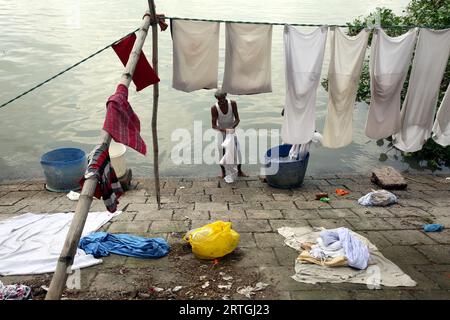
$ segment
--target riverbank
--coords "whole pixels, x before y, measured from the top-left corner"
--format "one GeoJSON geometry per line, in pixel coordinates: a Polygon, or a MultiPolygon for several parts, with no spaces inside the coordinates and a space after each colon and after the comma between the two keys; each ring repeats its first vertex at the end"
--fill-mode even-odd
{"type": "MultiPolygon", "coordinates": [[[[113,233],[128,233],[151,237],[165,237],[173,249],[168,256],[157,260],[143,260],[114,255],[103,258],[103,264],[81,270],[81,290],[65,290],[64,299],[191,299],[246,299],[235,290],[245,285],[255,285],[259,280],[270,285],[252,298],[264,299],[450,299],[450,184],[445,175],[404,175],[408,183],[408,190],[394,192],[399,198],[399,204],[384,208],[369,208],[358,205],[357,198],[378,187],[371,183],[369,175],[336,175],[305,177],[304,187],[293,190],[283,190],[272,188],[255,177],[245,178],[229,185],[216,178],[162,178],[162,210],[157,210],[153,181],[141,179],[134,181],[136,188],[120,198],[119,210],[124,211],[101,229],[113,233]],[[357,232],[371,240],[385,256],[397,265],[417,283],[416,287],[369,290],[366,285],[348,284],[307,284],[297,282],[290,277],[294,274],[294,262],[299,253],[285,245],[277,229],[284,226],[306,226],[332,228],[343,226],[357,232]],[[217,263],[197,260],[183,242],[182,237],[186,231],[219,219],[232,221],[234,229],[240,233],[241,239],[238,249],[217,263]],[[422,229],[425,223],[442,223],[446,229],[437,233],[424,233],[422,229]],[[330,203],[315,201],[315,193],[329,192],[330,203]],[[224,275],[233,276],[230,288],[218,288],[224,275]],[[335,194],[336,187],[350,190],[350,195],[342,197],[335,194]],[[155,287],[165,289],[158,293],[155,287]],[[209,286],[203,287],[207,281],[209,286]],[[172,289],[181,286],[179,290],[172,289]]],[[[42,181],[1,181],[0,190],[0,221],[28,212],[41,213],[71,212],[75,210],[76,202],[70,201],[64,194],[47,192],[42,181]]],[[[43,298],[45,293],[41,286],[50,284],[51,275],[0,277],[3,283],[25,283],[33,286],[36,299],[43,298]]],[[[106,211],[102,201],[95,200],[90,211],[106,211]]]]}

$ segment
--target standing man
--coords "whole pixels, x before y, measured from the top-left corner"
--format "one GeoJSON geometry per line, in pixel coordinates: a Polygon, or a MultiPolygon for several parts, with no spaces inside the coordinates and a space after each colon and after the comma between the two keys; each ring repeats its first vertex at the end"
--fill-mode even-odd
{"type": "MultiPolygon", "coordinates": [[[[221,146],[222,142],[224,141],[226,136],[227,130],[234,130],[238,125],[240,121],[236,102],[231,100],[230,102],[226,99],[227,93],[219,89],[215,92],[215,97],[217,101],[214,106],[211,107],[212,127],[213,129],[218,130],[218,145],[220,158],[224,157],[225,151],[221,146]]],[[[248,176],[241,170],[241,166],[240,162],[237,166],[238,172],[238,176],[242,177],[246,177],[248,176]]],[[[222,175],[221,173],[221,177],[224,178],[226,174],[225,167],[220,164],[222,175]]],[[[240,161],[240,153],[238,158],[240,161]]]]}

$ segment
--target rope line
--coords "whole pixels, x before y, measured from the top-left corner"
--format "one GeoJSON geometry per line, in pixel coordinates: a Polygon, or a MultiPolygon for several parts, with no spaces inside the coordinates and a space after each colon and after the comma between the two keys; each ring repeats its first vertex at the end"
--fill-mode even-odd
{"type": "MultiPolygon", "coordinates": [[[[274,25],[280,25],[282,26],[287,24],[293,26],[317,27],[325,26],[334,27],[357,27],[354,25],[349,24],[343,25],[339,25],[335,24],[331,25],[323,24],[306,24],[292,23],[270,22],[263,22],[241,21],[228,20],[208,19],[187,18],[181,17],[169,17],[165,16],[166,19],[179,20],[194,21],[213,22],[234,23],[251,24],[274,25]]],[[[414,26],[402,25],[389,25],[391,26],[385,25],[387,26],[380,26],[385,29],[400,28],[408,28],[406,29],[416,28],[443,29],[450,28],[450,26],[434,26],[418,25],[414,26]]]]}
{"type": "Polygon", "coordinates": [[[29,93],[40,87],[54,79],[69,71],[79,65],[83,63],[97,55],[119,42],[123,39],[139,30],[139,28],[137,28],[137,29],[131,32],[110,44],[99,50],[69,67],[60,72],[48,79],[42,82],[12,99],[0,105],[0,108],[4,107],[29,93]]]}

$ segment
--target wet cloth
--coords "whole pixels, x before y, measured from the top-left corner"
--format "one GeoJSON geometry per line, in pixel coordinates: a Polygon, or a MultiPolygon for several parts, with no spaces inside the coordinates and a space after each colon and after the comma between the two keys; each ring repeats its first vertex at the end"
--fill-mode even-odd
{"type": "MultiPolygon", "coordinates": [[[[397,266],[389,260],[385,258],[375,245],[361,235],[349,230],[349,234],[358,239],[368,247],[370,258],[366,269],[360,270],[346,266],[336,267],[331,268],[329,267],[305,262],[298,259],[295,260],[295,274],[291,277],[296,281],[313,284],[318,283],[357,283],[371,286],[368,288],[377,288],[382,285],[391,287],[408,286],[417,286],[416,282],[414,281],[397,266]]],[[[285,244],[290,247],[298,251],[303,251],[303,245],[306,243],[314,243],[322,231],[327,230],[323,228],[299,227],[297,228],[283,227],[278,229],[279,234],[285,238],[285,244]]]]}
{"type": "Polygon", "coordinates": [[[24,300],[31,299],[31,289],[29,286],[17,284],[11,285],[4,285],[0,280],[0,300],[24,300]]]}
{"type": "Polygon", "coordinates": [[[328,74],[328,91],[329,95],[328,106],[328,111],[325,123],[323,135],[323,146],[331,148],[338,148],[346,146],[352,142],[352,131],[353,113],[359,81],[364,59],[369,35],[369,30],[362,30],[358,35],[351,37],[345,35],[341,28],[337,27],[331,33],[331,59],[328,74]]]}
{"type": "Polygon", "coordinates": [[[167,242],[162,238],[147,238],[126,234],[111,234],[104,232],[96,232],[82,238],[79,243],[78,247],[86,252],[86,254],[91,254],[96,258],[110,255],[111,253],[121,255],[139,258],[159,258],[168,254],[170,248],[167,242]]]}
{"type": "Polygon", "coordinates": [[[445,227],[441,224],[425,224],[423,228],[425,232],[441,232],[444,228],[445,227]]]}
{"type": "Polygon", "coordinates": [[[432,137],[434,141],[442,146],[446,147],[446,146],[450,145],[450,84],[447,88],[446,92],[439,109],[436,116],[432,131],[433,131],[432,137]]]}
{"type": "Polygon", "coordinates": [[[414,60],[406,97],[401,112],[401,130],[393,136],[393,142],[395,147],[406,152],[414,152],[420,150],[425,142],[430,138],[433,125],[433,122],[440,86],[450,53],[450,29],[440,30],[421,29],[418,42],[414,56],[414,60]]]}
{"type": "Polygon", "coordinates": [[[417,36],[417,27],[398,37],[390,37],[381,29],[376,29],[372,40],[370,62],[371,100],[365,128],[365,133],[367,137],[374,139],[380,139],[388,137],[397,132],[400,128],[401,91],[411,62],[413,51],[417,36]]]}
{"type": "MultiPolygon", "coordinates": [[[[160,81],[160,80],[148,61],[143,51],[142,50],[140,55],[133,74],[132,80],[136,86],[136,90],[139,91],[150,85],[154,84],[160,81]]],[[[112,46],[113,49],[120,59],[124,66],[126,66],[133,48],[134,44],[136,40],[136,35],[133,33],[122,40],[118,43],[112,46]]]]}
{"type": "Polygon", "coordinates": [[[271,79],[271,57],[272,35],[272,25],[263,25],[232,23],[226,23],[226,36],[225,65],[222,89],[226,92],[238,95],[245,95],[272,92],[271,79]]]}
{"type": "Polygon", "coordinates": [[[111,165],[111,161],[109,156],[108,145],[105,143],[96,147],[88,156],[88,166],[80,184],[83,186],[85,180],[93,176],[96,176],[97,184],[94,196],[98,199],[103,199],[105,206],[109,212],[116,212],[119,201],[118,202],[119,197],[123,194],[123,190],[112,166],[111,165]]]}
{"type": "Polygon", "coordinates": [[[215,22],[193,21],[171,20],[171,26],[173,46],[173,69],[172,88],[186,92],[191,92],[195,90],[217,88],[219,52],[219,40],[220,24],[215,22]]]}
{"type": "MultiPolygon", "coordinates": [[[[0,276],[16,275],[39,274],[54,272],[74,215],[73,211],[69,213],[41,214],[28,213],[6,220],[0,221],[0,276]]],[[[89,212],[83,229],[82,236],[85,236],[101,227],[120,212],[114,214],[107,212],[89,212]]],[[[98,264],[103,260],[96,259],[91,255],[87,255],[83,250],[77,249],[74,258],[74,262],[72,266],[72,270],[78,269],[98,264]]]]}
{"type": "Polygon", "coordinates": [[[126,145],[134,149],[144,155],[146,155],[147,149],[146,145],[140,134],[140,121],[138,117],[134,112],[128,101],[128,89],[124,84],[119,84],[115,93],[111,96],[109,98],[107,102],[107,111],[103,127],[104,130],[108,132],[115,141],[126,145]]]}
{"type": "Polygon", "coordinates": [[[297,31],[294,27],[286,25],[284,28],[284,39],[286,66],[285,68],[286,86],[286,98],[281,136],[284,143],[293,144],[306,144],[312,140],[315,129],[316,92],[319,84],[328,30],[326,26],[315,29],[312,33],[306,34],[297,31]]]}
{"type": "Polygon", "coordinates": [[[234,130],[235,129],[228,129],[226,135],[226,137],[221,146],[225,151],[225,152],[219,163],[224,166],[227,173],[224,179],[228,183],[233,183],[238,174],[237,166],[241,161],[240,147],[239,143],[238,138],[234,130]]]}
{"type": "Polygon", "coordinates": [[[387,206],[391,204],[397,203],[397,197],[392,193],[388,191],[384,190],[376,190],[378,191],[373,191],[361,197],[358,201],[359,204],[365,206],[387,206]]]}

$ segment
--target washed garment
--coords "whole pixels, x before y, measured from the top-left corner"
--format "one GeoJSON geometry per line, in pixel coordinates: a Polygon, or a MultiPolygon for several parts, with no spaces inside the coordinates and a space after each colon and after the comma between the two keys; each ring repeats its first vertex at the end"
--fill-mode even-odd
{"type": "Polygon", "coordinates": [[[323,135],[324,136],[323,145],[330,148],[338,148],[346,146],[352,142],[352,131],[353,113],[359,82],[367,45],[369,34],[369,30],[362,30],[358,35],[351,37],[345,35],[341,28],[337,27],[331,33],[331,58],[328,75],[328,91],[329,95],[328,106],[328,111],[325,123],[323,135]]]}
{"type": "MultiPolygon", "coordinates": [[[[40,214],[27,213],[7,220],[0,221],[0,275],[4,276],[13,275],[41,274],[54,272],[68,232],[74,213],[40,214]]],[[[120,212],[114,214],[107,212],[90,212],[87,217],[85,225],[81,236],[85,236],[97,230],[120,212]]],[[[103,260],[96,259],[91,255],[87,255],[83,250],[77,249],[74,259],[72,270],[78,269],[98,264],[103,260]]]]}
{"type": "Polygon", "coordinates": [[[401,112],[401,130],[393,136],[394,140],[394,146],[399,149],[406,152],[414,152],[420,150],[425,142],[430,138],[433,125],[433,122],[440,86],[450,53],[450,29],[442,30],[437,30],[421,29],[415,55],[407,93],[401,112]]]}
{"type": "Polygon", "coordinates": [[[373,191],[365,195],[358,200],[358,204],[365,206],[387,206],[391,204],[397,203],[397,197],[392,193],[385,190],[376,190],[378,191],[373,191]]]}
{"type": "Polygon", "coordinates": [[[109,155],[108,145],[105,143],[96,147],[95,147],[88,157],[88,165],[84,176],[81,181],[81,186],[83,186],[85,180],[93,176],[95,176],[97,180],[97,184],[94,196],[98,199],[103,199],[105,205],[108,211],[113,213],[117,210],[117,206],[119,203],[118,199],[123,194],[123,190],[119,181],[111,164],[111,161],[109,155]]]}
{"type": "Polygon", "coordinates": [[[400,128],[401,93],[407,74],[411,62],[413,51],[417,36],[417,27],[398,37],[390,37],[381,29],[375,29],[371,47],[370,64],[371,100],[365,128],[365,133],[367,137],[374,139],[379,139],[386,138],[397,132],[400,128]]]}
{"type": "Polygon", "coordinates": [[[228,173],[224,178],[227,183],[232,183],[237,176],[238,172],[237,166],[241,161],[240,147],[237,136],[233,129],[227,131],[225,141],[221,144],[221,148],[225,150],[225,152],[219,163],[223,166],[228,173]]]}
{"type": "Polygon", "coordinates": [[[222,89],[226,92],[238,95],[245,95],[272,92],[271,79],[271,57],[272,35],[272,25],[263,25],[232,23],[226,23],[226,36],[225,65],[222,89]]]}
{"type": "MultiPolygon", "coordinates": [[[[234,134],[233,126],[235,121],[235,117],[232,108],[231,102],[227,99],[227,112],[223,113],[220,107],[216,101],[215,105],[218,115],[217,121],[217,125],[219,129],[231,129],[234,134]]],[[[219,163],[224,156],[225,152],[224,147],[222,146],[226,139],[227,134],[219,130],[216,137],[217,141],[217,145],[219,152],[219,163]]],[[[241,159],[240,148],[236,148],[237,152],[236,154],[238,163],[236,164],[241,164],[241,159]]],[[[238,144],[238,140],[236,138],[236,144],[238,144]]]]}
{"type": "Polygon", "coordinates": [[[302,33],[287,24],[284,28],[284,39],[286,66],[285,68],[286,88],[286,98],[281,136],[284,143],[293,144],[306,144],[312,140],[315,129],[316,92],[319,84],[327,36],[328,28],[324,26],[317,29],[311,33],[307,34],[302,33]]]}
{"type": "MultiPolygon", "coordinates": [[[[305,263],[298,259],[295,260],[295,274],[291,277],[296,281],[313,284],[318,283],[358,283],[377,288],[381,286],[397,287],[404,286],[415,286],[418,284],[414,281],[397,266],[389,260],[384,257],[377,247],[364,237],[350,230],[349,233],[368,247],[370,257],[367,268],[362,270],[344,266],[336,268],[331,268],[309,263],[305,263]]],[[[296,228],[286,227],[278,228],[278,233],[284,237],[286,245],[298,251],[303,251],[302,245],[306,243],[314,243],[317,238],[320,237],[320,233],[326,229],[322,228],[300,227],[296,228]]]]}
{"type": "Polygon", "coordinates": [[[441,224],[428,224],[424,225],[424,231],[427,232],[441,232],[444,228],[445,227],[441,224]]]}
{"type": "MultiPolygon", "coordinates": [[[[160,81],[156,73],[151,66],[148,61],[143,51],[142,50],[140,55],[133,74],[132,79],[136,86],[136,90],[139,91],[150,85],[157,83],[160,81]]],[[[124,66],[126,66],[131,52],[132,52],[133,46],[136,40],[136,35],[133,33],[122,40],[118,43],[112,46],[113,49],[120,59],[124,66]]]]}
{"type": "Polygon", "coordinates": [[[79,243],[78,247],[86,252],[86,254],[91,254],[96,258],[110,255],[111,253],[121,255],[139,258],[159,258],[168,254],[170,248],[167,242],[162,238],[147,238],[126,234],[111,234],[104,232],[96,232],[82,238],[79,243]]]}
{"type": "Polygon", "coordinates": [[[146,155],[147,150],[146,145],[140,134],[140,121],[138,117],[134,112],[128,101],[128,89],[124,84],[119,84],[115,93],[111,96],[109,98],[107,102],[107,110],[105,119],[103,129],[108,132],[115,141],[126,145],[134,149],[144,155],[146,155]]]}
{"type": "Polygon", "coordinates": [[[436,117],[432,131],[434,132],[432,136],[434,141],[442,146],[446,147],[446,146],[450,145],[450,85],[449,85],[436,116],[436,117]]]}
{"type": "Polygon", "coordinates": [[[186,92],[191,92],[195,90],[217,88],[218,72],[219,40],[220,24],[215,22],[191,21],[171,20],[171,26],[173,45],[173,69],[172,88],[186,92]]]}
{"type": "Polygon", "coordinates": [[[0,300],[26,300],[31,298],[31,288],[28,286],[18,284],[10,285],[4,285],[0,280],[0,300]]]}

